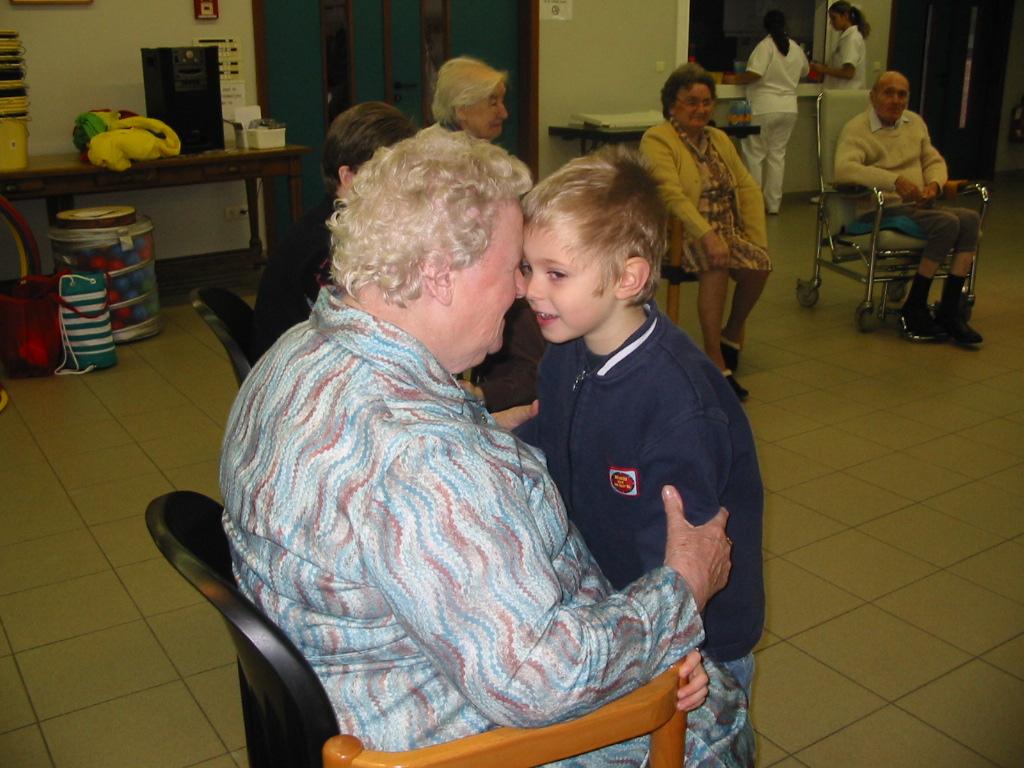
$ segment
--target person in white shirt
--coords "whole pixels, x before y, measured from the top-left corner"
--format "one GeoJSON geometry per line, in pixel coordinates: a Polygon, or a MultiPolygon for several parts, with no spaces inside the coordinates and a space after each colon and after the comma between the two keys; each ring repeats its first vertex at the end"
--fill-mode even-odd
{"type": "Polygon", "coordinates": [[[823,88],[828,89],[865,89],[865,46],[864,39],[869,35],[870,27],[861,9],[844,0],[839,0],[829,6],[828,12],[831,25],[840,35],[826,65],[815,61],[810,63],[810,71],[824,75],[823,88]]]}
{"type": "Polygon", "coordinates": [[[723,77],[723,82],[747,85],[747,98],[751,106],[751,111],[760,127],[760,134],[744,138],[741,143],[744,160],[753,178],[762,188],[766,209],[769,214],[778,214],[782,195],[786,148],[797,119],[797,101],[796,90],[799,80],[809,73],[809,63],[802,49],[787,36],[785,15],[780,11],[772,10],[765,15],[763,24],[768,35],[758,43],[750,55],[744,73],[723,77]]]}

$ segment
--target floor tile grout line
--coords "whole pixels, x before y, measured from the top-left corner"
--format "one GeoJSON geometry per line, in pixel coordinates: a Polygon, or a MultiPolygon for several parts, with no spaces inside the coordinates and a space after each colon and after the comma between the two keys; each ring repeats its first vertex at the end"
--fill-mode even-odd
{"type": "MultiPolygon", "coordinates": [[[[949,569],[966,561],[1002,546],[1007,543],[1013,541],[1013,537],[1003,539],[994,544],[985,546],[971,554],[949,563],[941,564],[930,561],[912,551],[890,542],[866,530],[861,530],[860,532],[880,542],[903,552],[938,568],[949,569]]],[[[999,536],[941,511],[926,508],[930,511],[943,516],[953,521],[972,528],[977,531],[995,536],[999,536]]],[[[863,527],[910,508],[905,507],[859,524],[853,527],[859,530],[863,527]]],[[[1007,598],[1017,602],[1021,602],[1024,606],[1024,601],[1019,601],[1012,598],[1007,598]]]]}
{"type": "MultiPolygon", "coordinates": [[[[946,738],[981,758],[995,768],[1001,768],[998,764],[978,752],[968,745],[961,742],[948,733],[938,728],[933,724],[922,719],[913,713],[899,706],[896,701],[886,701],[884,705],[863,715],[807,745],[788,755],[800,761],[799,755],[817,745],[837,735],[849,727],[865,720],[891,707],[911,717],[932,731],[946,738]]],[[[806,765],[802,760],[800,763],[806,765]]]]}
{"type": "Polygon", "coordinates": [[[52,647],[61,643],[85,638],[108,630],[126,626],[145,619],[140,613],[138,616],[131,619],[118,621],[104,626],[51,640],[14,650],[12,645],[12,655],[20,655],[33,652],[38,650],[52,647]]]}
{"type": "Polygon", "coordinates": [[[985,655],[1013,641],[1019,634],[1007,639],[1001,640],[979,653],[963,647],[948,639],[935,634],[932,630],[921,626],[896,613],[892,610],[880,604],[872,603],[877,609],[887,614],[891,617],[911,626],[932,638],[974,657],[980,659],[985,655]]]}
{"type": "MultiPolygon", "coordinates": [[[[788,564],[801,570],[856,598],[869,602],[874,602],[928,579],[941,572],[946,572],[951,576],[968,583],[999,598],[1020,605],[1020,601],[1008,597],[984,585],[962,576],[952,571],[949,567],[937,565],[911,553],[905,553],[933,568],[931,572],[911,580],[889,591],[871,598],[865,598],[849,591],[846,587],[836,583],[824,575],[788,558],[789,555],[845,533],[856,528],[849,528],[845,531],[838,531],[817,541],[802,545],[783,554],[772,553],[774,557],[784,560],[788,564]]],[[[882,540],[882,543],[895,549],[900,549],[882,540]]],[[[995,546],[1001,546],[1005,541],[995,546]]],[[[859,532],[866,536],[866,532],[859,532]]]]}
{"type": "MultiPolygon", "coordinates": [[[[980,482],[980,480],[975,478],[967,478],[967,482],[958,484],[921,499],[911,499],[912,503],[923,504],[930,500],[967,486],[975,482],[980,482]]],[[[888,487],[877,482],[872,479],[862,478],[855,475],[850,475],[853,479],[861,481],[887,492],[900,496],[903,498],[910,498],[892,490],[888,487]]],[[[847,470],[836,470],[844,473],[847,470]]],[[[874,461],[875,459],[868,461],[874,461]]]]}
{"type": "MultiPolygon", "coordinates": [[[[205,719],[226,751],[231,752],[224,743],[204,710],[194,696],[184,677],[179,675],[172,679],[141,687],[132,691],[92,702],[86,705],[41,718],[36,715],[35,724],[41,727],[43,723],[47,723],[95,708],[111,704],[125,698],[152,691],[180,682],[189,693],[190,697],[203,714],[205,719]]],[[[2,733],[8,733],[12,731],[7,731],[2,733]]],[[[219,665],[225,667],[229,665],[219,665]]],[[[24,726],[19,726],[16,730],[24,726]]]]}
{"type": "Polygon", "coordinates": [[[1012,642],[1020,640],[1024,640],[1024,631],[989,649],[976,658],[997,670],[1014,678],[1024,683],[1024,673],[1020,674],[1008,669],[1001,667],[985,657],[992,653],[996,650],[1012,642]]]}
{"type": "MultiPolygon", "coordinates": [[[[8,592],[0,593],[0,599],[11,596],[23,594],[32,590],[50,587],[55,587],[68,581],[95,575],[107,572],[107,568],[102,568],[97,570],[78,574],[74,576],[66,578],[58,579],[8,592]]],[[[74,531],[66,531],[26,541],[4,546],[17,546],[24,543],[28,543],[37,542],[49,537],[62,535],[74,531]]]]}
{"type": "MultiPolygon", "coordinates": [[[[157,643],[169,660],[193,702],[201,713],[213,732],[230,755],[231,751],[200,701],[193,690],[188,684],[188,678],[200,674],[212,671],[228,665],[220,665],[185,676],[175,663],[171,655],[161,641],[158,634],[146,618],[147,624],[157,643]]],[[[236,656],[233,665],[237,668],[238,661],[236,656]]]]}
{"type": "Polygon", "coordinates": [[[978,752],[972,747],[956,738],[951,734],[938,728],[933,724],[923,719],[911,711],[898,704],[893,702],[893,706],[922,724],[942,735],[987,762],[995,768],[1005,768],[995,761],[985,755],[978,752]]]}
{"type": "MultiPolygon", "coordinates": [[[[159,635],[153,627],[148,618],[127,586],[124,582],[121,574],[111,561],[110,565],[117,579],[138,611],[148,630],[175,672],[191,699],[210,727],[212,732],[230,756],[230,750],[223,740],[223,738],[209,717],[209,715],[196,697],[195,693],[188,684],[185,677],[174,661],[172,656],[161,641],[159,635]]],[[[167,384],[180,394],[184,394],[172,383],[165,378],[152,365],[149,361],[142,358],[143,362],[153,370],[167,384]]],[[[173,488],[177,487],[171,478],[167,476],[165,470],[161,467],[157,466],[157,470],[170,486],[173,488]]],[[[104,550],[104,556],[109,560],[109,558],[104,550]]],[[[139,449],[145,451],[140,445],[139,449]]],[[[186,394],[185,398],[190,400],[186,394]]],[[[96,545],[99,546],[98,540],[96,545]]]]}

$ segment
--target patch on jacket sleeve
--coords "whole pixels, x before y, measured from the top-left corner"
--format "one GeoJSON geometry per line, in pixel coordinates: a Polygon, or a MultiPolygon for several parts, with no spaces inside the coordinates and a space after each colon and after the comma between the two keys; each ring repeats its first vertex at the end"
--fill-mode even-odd
{"type": "Polygon", "coordinates": [[[609,467],[609,481],[612,489],[620,495],[629,496],[637,496],[639,488],[638,471],[634,468],[609,467]]]}

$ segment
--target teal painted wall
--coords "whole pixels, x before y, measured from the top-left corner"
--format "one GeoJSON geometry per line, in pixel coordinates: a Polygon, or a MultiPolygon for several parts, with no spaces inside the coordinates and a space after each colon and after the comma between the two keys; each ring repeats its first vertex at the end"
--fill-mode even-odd
{"type": "MultiPolygon", "coordinates": [[[[264,0],[267,36],[266,44],[269,93],[269,107],[267,116],[285,123],[287,127],[286,138],[288,143],[309,146],[312,151],[303,158],[303,201],[306,208],[312,207],[325,194],[319,167],[325,130],[324,93],[321,52],[319,3],[297,2],[290,0],[264,0]]],[[[286,232],[290,224],[287,188],[285,180],[276,180],[275,187],[276,222],[279,236],[286,232]]]]}
{"type": "Polygon", "coordinates": [[[501,0],[452,0],[452,19],[451,24],[452,46],[452,56],[469,55],[482,59],[495,68],[508,72],[508,93],[506,103],[510,116],[503,126],[503,133],[497,142],[514,155],[519,147],[518,124],[520,118],[516,106],[519,96],[518,3],[501,0]]]}
{"type": "MultiPolygon", "coordinates": [[[[517,110],[514,103],[518,93],[518,4],[504,0],[452,0],[452,56],[469,55],[483,59],[495,68],[508,71],[510,118],[505,124],[499,143],[511,152],[515,152],[519,143],[517,110]]],[[[383,46],[383,22],[381,4],[362,0],[353,4],[354,17],[356,102],[384,99],[383,46]]],[[[400,59],[407,59],[406,63],[418,69],[418,51],[409,51],[409,43],[400,44],[400,39],[409,39],[409,34],[418,35],[418,3],[413,0],[393,0],[393,53],[396,80],[412,81],[418,79],[418,74],[399,75],[400,59]],[[399,14],[412,15],[412,24],[407,23],[411,19],[397,18],[399,14]]],[[[405,91],[400,108],[417,103],[419,94],[405,91]]],[[[421,122],[418,113],[414,117],[417,123],[421,122]]]]}
{"type": "MultiPolygon", "coordinates": [[[[325,129],[319,3],[288,0],[264,0],[267,36],[266,44],[269,87],[269,117],[286,123],[288,143],[310,146],[312,151],[303,160],[303,198],[306,209],[315,204],[324,193],[319,167],[325,129]]],[[[452,0],[452,54],[476,56],[509,73],[509,96],[510,118],[505,124],[499,143],[514,154],[519,144],[516,101],[518,92],[518,4],[504,0],[452,0]]],[[[370,0],[355,0],[353,4],[355,79],[355,102],[382,100],[385,92],[383,61],[383,14],[381,3],[370,0]]],[[[285,232],[290,224],[286,183],[280,179],[275,184],[276,221],[279,233],[285,232]]],[[[418,3],[411,0],[393,2],[393,13],[415,14],[418,28],[418,3]]],[[[393,20],[396,31],[407,26],[393,20]]]]}
{"type": "Polygon", "coordinates": [[[381,4],[363,1],[353,3],[354,56],[355,68],[355,88],[354,103],[384,99],[385,89],[383,53],[383,14],[381,4]]]}

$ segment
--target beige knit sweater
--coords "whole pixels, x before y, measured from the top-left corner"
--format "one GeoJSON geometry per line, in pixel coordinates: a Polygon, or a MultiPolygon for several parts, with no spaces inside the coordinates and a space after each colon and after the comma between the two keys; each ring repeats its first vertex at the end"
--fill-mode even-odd
{"type": "Polygon", "coordinates": [[[897,124],[895,129],[883,128],[875,132],[870,131],[869,108],[852,119],[843,127],[838,140],[835,159],[835,183],[852,183],[886,190],[886,205],[900,204],[900,197],[894,192],[896,179],[901,175],[920,188],[935,181],[941,188],[947,180],[948,173],[945,161],[932,144],[926,125],[920,116],[908,110],[903,113],[909,120],[897,124]]]}

